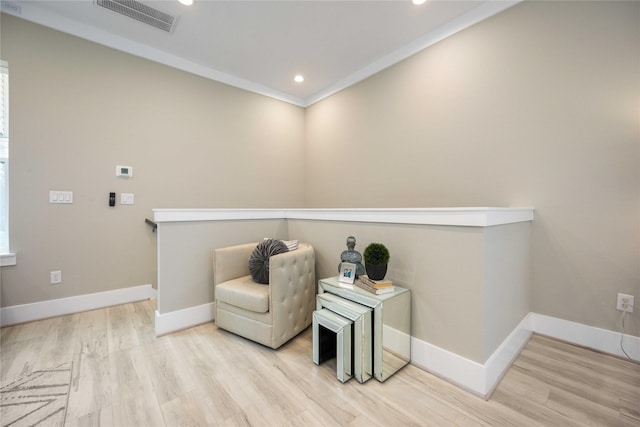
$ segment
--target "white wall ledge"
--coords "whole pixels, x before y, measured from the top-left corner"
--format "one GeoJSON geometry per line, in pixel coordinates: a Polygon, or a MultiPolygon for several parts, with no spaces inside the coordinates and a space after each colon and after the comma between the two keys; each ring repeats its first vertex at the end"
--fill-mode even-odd
{"type": "Polygon", "coordinates": [[[0,267],[17,265],[17,258],[15,253],[0,253],[0,267]]]}
{"type": "Polygon", "coordinates": [[[487,207],[457,207],[455,208],[351,208],[329,209],[154,209],[154,221],[158,223],[194,221],[249,220],[270,219],[292,219],[334,221],[343,221],[408,224],[486,227],[521,222],[532,221],[534,217],[534,208],[527,207],[519,208],[487,207]]]}

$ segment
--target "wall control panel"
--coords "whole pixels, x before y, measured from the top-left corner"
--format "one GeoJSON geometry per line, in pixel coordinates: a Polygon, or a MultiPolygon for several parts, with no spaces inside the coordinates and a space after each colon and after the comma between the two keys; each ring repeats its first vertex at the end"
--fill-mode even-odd
{"type": "Polygon", "coordinates": [[[133,177],[133,168],[130,166],[123,166],[119,165],[117,166],[116,167],[116,176],[126,177],[129,178],[133,177]]]}

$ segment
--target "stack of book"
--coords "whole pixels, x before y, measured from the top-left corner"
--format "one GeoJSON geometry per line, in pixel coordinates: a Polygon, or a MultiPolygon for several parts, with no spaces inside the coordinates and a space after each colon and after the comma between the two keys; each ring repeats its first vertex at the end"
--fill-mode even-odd
{"type": "Polygon", "coordinates": [[[374,294],[381,294],[390,293],[394,292],[393,284],[391,280],[373,280],[369,278],[366,275],[358,277],[354,283],[358,287],[374,294]]]}

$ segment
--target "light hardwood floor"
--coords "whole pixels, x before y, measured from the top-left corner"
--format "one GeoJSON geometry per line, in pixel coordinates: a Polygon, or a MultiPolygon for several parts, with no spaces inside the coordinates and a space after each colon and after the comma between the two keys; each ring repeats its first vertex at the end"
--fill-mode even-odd
{"type": "Polygon", "coordinates": [[[509,425],[582,426],[587,425],[640,426],[640,365],[535,335],[505,376],[488,402],[411,365],[404,368],[384,383],[372,380],[362,385],[353,380],[345,384],[337,382],[333,364],[314,365],[311,359],[311,329],[276,351],[272,350],[218,329],[210,323],[155,339],[153,332],[155,301],[146,301],[2,328],[1,334],[1,381],[15,378],[39,369],[73,361],[73,370],[66,424],[70,426],[248,426],[386,426],[509,425]]]}

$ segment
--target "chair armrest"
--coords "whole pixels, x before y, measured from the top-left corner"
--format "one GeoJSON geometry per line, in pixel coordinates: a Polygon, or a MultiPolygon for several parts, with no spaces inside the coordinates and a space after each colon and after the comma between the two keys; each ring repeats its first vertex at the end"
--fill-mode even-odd
{"type": "Polygon", "coordinates": [[[269,284],[281,284],[272,291],[272,294],[281,292],[283,283],[294,282],[298,283],[310,281],[315,285],[315,254],[314,249],[310,244],[300,242],[298,249],[271,257],[269,261],[269,284]]]}
{"type": "Polygon", "coordinates": [[[250,255],[256,247],[258,243],[248,243],[229,247],[214,249],[213,261],[214,285],[215,286],[226,281],[249,275],[248,262],[250,255]]]}
{"type": "Polygon", "coordinates": [[[315,306],[316,285],[315,280],[315,255],[314,248],[309,244],[300,242],[297,250],[270,257],[269,281],[270,285],[270,308],[274,317],[274,328],[279,322],[287,323],[286,328],[297,329],[301,326],[303,330],[311,321],[312,312],[315,306]]]}

